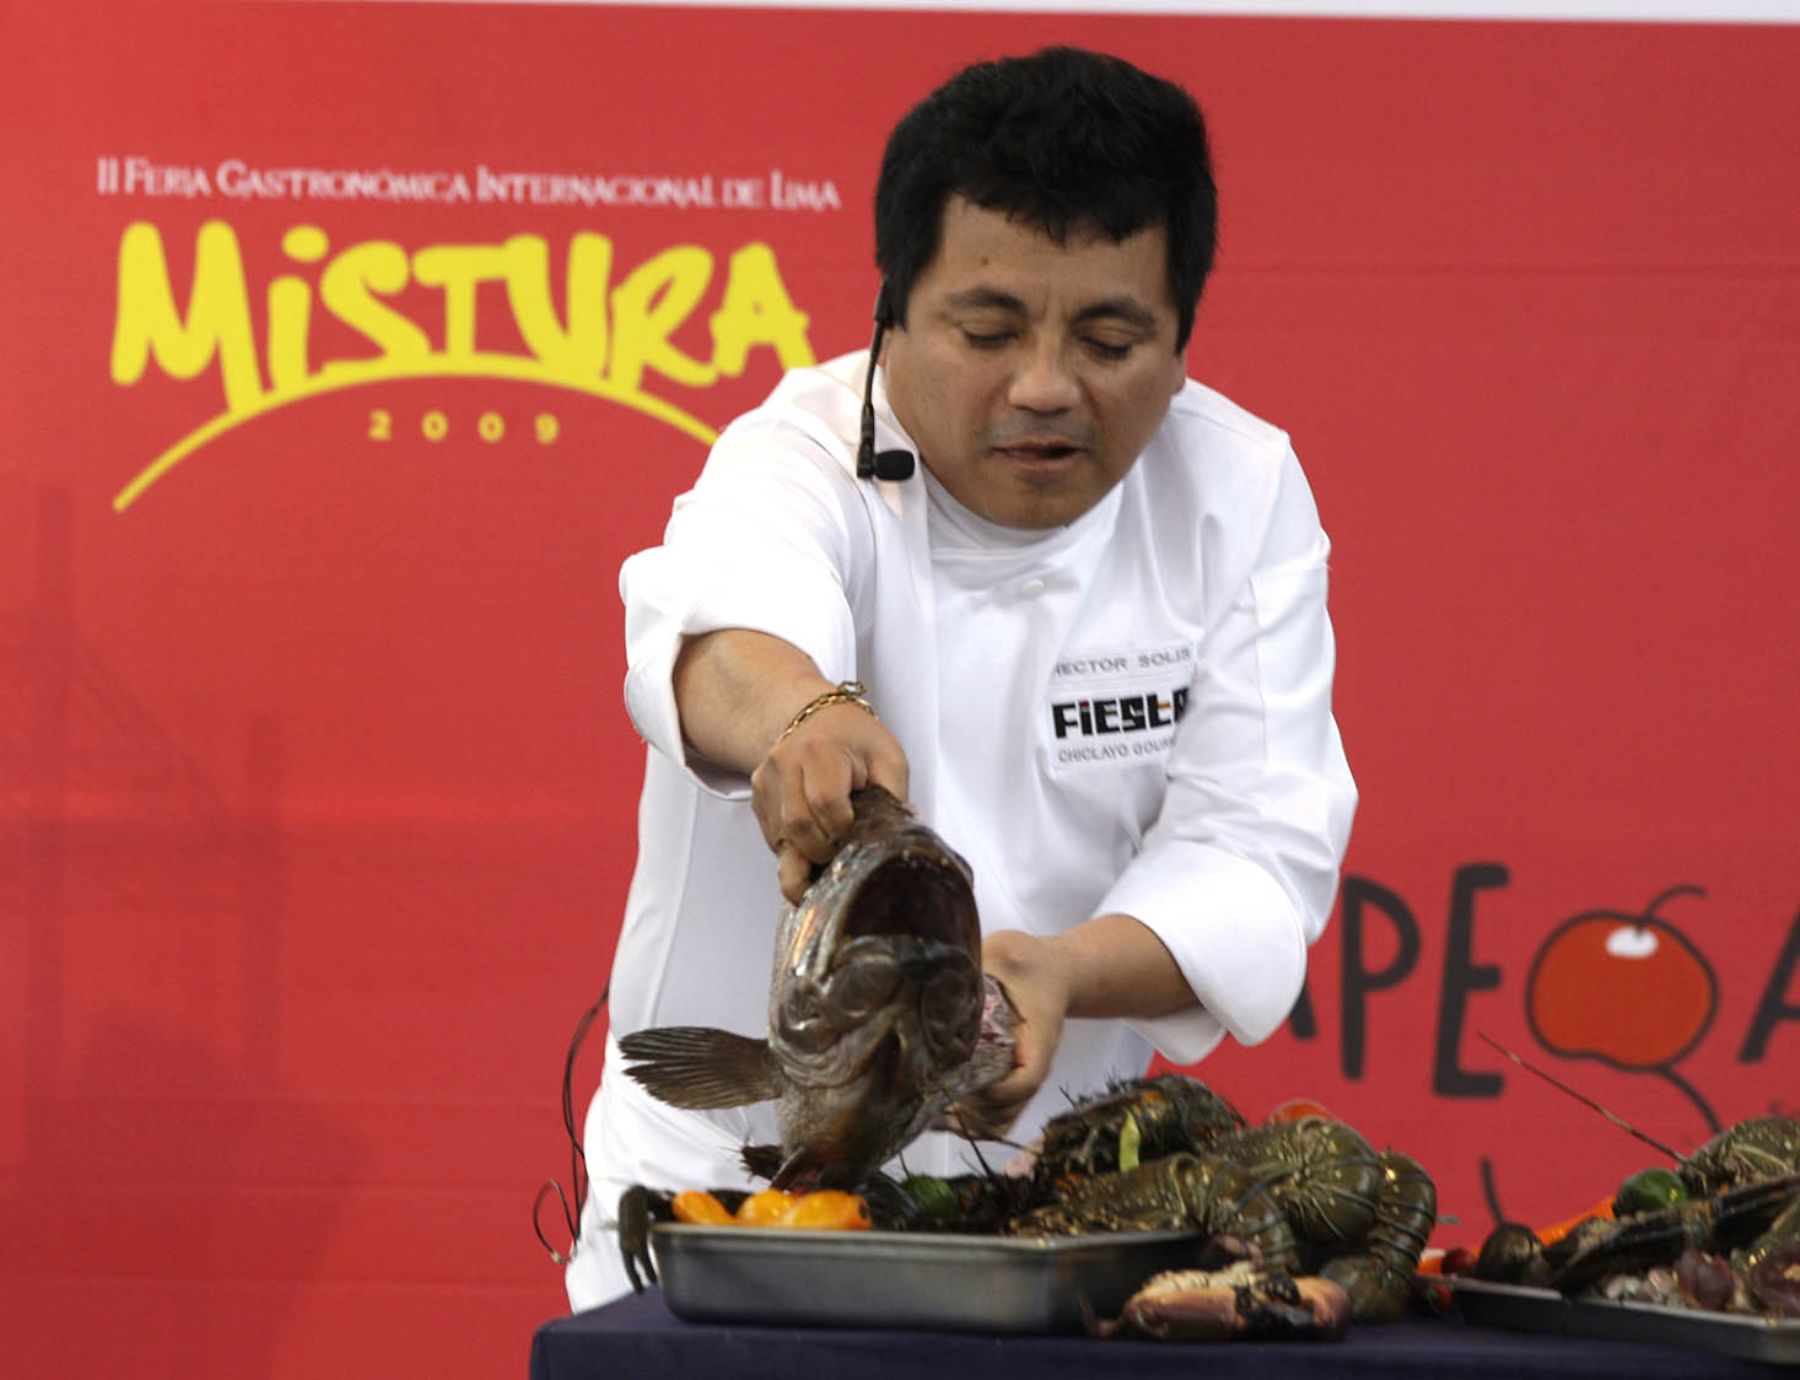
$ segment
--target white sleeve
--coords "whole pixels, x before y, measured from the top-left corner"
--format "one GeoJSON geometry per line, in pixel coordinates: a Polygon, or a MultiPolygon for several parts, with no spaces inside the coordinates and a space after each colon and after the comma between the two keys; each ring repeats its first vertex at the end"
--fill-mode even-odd
{"type": "Polygon", "coordinates": [[[1130,1023],[1172,1060],[1187,1063],[1208,1053],[1226,1031],[1246,1045],[1266,1039],[1286,1019],[1302,988],[1308,947],[1326,927],[1357,798],[1330,707],[1335,647],[1326,608],[1328,544],[1303,475],[1290,450],[1286,458],[1265,540],[1253,569],[1202,642],[1187,711],[1177,733],[1164,804],[1137,854],[1095,912],[1131,914],[1158,935],[1180,967],[1202,1008],[1130,1023]]]}
{"type": "Polygon", "coordinates": [[[855,676],[855,629],[848,592],[856,551],[855,524],[864,522],[849,476],[821,443],[790,428],[763,423],[729,428],[716,445],[694,489],[677,499],[661,545],[628,558],[620,572],[628,666],[625,687],[627,710],[641,735],[713,794],[739,798],[748,795],[748,778],[691,756],[682,735],[673,692],[672,671],[684,638],[726,628],[744,628],[782,638],[810,656],[827,680],[840,681],[855,676]]]}

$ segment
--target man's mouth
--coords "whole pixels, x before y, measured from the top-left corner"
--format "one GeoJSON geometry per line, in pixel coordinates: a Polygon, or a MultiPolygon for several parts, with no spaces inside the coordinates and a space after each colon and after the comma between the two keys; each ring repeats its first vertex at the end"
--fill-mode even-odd
{"type": "Polygon", "coordinates": [[[1081,447],[1060,441],[1028,441],[1007,443],[995,446],[993,450],[1009,459],[1026,463],[1052,463],[1073,458],[1081,453],[1081,447]]]}

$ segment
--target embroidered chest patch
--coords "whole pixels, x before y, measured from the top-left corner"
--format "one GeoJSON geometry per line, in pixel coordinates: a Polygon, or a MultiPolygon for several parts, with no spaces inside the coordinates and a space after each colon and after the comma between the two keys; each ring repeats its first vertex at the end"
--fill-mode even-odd
{"type": "Polygon", "coordinates": [[[1186,712],[1196,650],[1190,640],[1075,652],[1062,655],[1052,664],[1042,726],[1053,773],[1159,762],[1172,752],[1176,726],[1186,712]]]}

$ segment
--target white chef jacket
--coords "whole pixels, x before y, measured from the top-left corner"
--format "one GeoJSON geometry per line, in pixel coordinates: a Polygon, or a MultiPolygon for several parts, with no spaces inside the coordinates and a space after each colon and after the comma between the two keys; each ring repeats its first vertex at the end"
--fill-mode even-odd
{"type": "MultiPolygon", "coordinates": [[[[1055,934],[1100,914],[1127,913],[1154,930],[1179,965],[1201,1005],[1162,1019],[1067,1022],[1049,1078],[1012,1130],[1023,1141],[1074,1097],[1143,1071],[1153,1046],[1178,1064],[1201,1059],[1228,1032],[1247,1045],[1269,1036],[1289,1014],[1333,900],[1356,797],[1330,706],[1335,647],[1325,605],[1328,543],[1287,436],[1190,379],[1127,477],[1075,523],[1042,534],[995,527],[965,510],[924,472],[908,482],[857,480],[854,470],[866,352],[787,374],[766,403],[725,429],[693,490],[677,500],[662,543],[624,563],[628,710],[649,746],[639,823],[639,856],[611,978],[612,1031],[691,1023],[762,1035],[779,895],[773,862],[748,803],[748,779],[689,756],[679,728],[671,672],[683,638],[729,627],[767,632],[807,652],[828,680],[860,679],[908,757],[913,805],[971,864],[983,929],[1055,934]]],[[[745,1182],[737,1147],[777,1139],[772,1103],[708,1114],[664,1107],[624,1075],[613,1041],[583,1135],[593,1184],[568,1288],[578,1309],[623,1290],[605,1222],[625,1185],[722,1186],[745,1182]]],[[[960,1173],[971,1167],[966,1145],[930,1134],[903,1154],[909,1172],[960,1173]]],[[[889,410],[877,370],[878,445],[914,447],[889,410]]]]}

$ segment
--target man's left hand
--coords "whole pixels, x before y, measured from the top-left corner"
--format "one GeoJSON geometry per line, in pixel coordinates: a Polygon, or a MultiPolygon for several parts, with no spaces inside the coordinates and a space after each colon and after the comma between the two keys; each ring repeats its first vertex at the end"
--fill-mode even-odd
{"type": "Polygon", "coordinates": [[[955,1108],[955,1118],[963,1131],[988,1139],[1002,1138],[1047,1077],[1069,1006],[1071,978],[1063,953],[1055,942],[1015,930],[990,933],[983,942],[982,968],[1000,982],[1017,1013],[1013,1070],[1001,1081],[962,1100],[955,1108]]]}
{"type": "Polygon", "coordinates": [[[1106,914],[1048,938],[1016,930],[993,932],[983,940],[983,969],[1001,982],[1018,1014],[1013,1070],[1002,1081],[957,1103],[951,1113],[964,1131],[991,1139],[1004,1135],[1048,1076],[1065,1020],[1167,1015],[1195,1004],[1194,994],[1169,951],[1148,927],[1126,914],[1106,914]]]}

